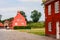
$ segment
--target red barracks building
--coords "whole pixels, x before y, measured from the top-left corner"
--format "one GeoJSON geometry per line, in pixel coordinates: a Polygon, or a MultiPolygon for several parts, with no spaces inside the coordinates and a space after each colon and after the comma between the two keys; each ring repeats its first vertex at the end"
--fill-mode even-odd
{"type": "Polygon", "coordinates": [[[48,35],[58,38],[56,39],[60,39],[60,0],[46,0],[44,4],[45,6],[45,31],[46,35],[48,35]]]}

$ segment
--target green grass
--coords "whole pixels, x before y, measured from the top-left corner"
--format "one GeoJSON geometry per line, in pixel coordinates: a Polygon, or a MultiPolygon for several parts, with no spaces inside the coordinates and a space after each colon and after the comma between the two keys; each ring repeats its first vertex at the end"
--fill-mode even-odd
{"type": "Polygon", "coordinates": [[[19,29],[20,32],[25,32],[34,34],[44,36],[45,34],[45,29],[43,28],[36,28],[34,29],[19,29]]]}
{"type": "Polygon", "coordinates": [[[44,36],[45,34],[45,27],[44,29],[45,25],[44,22],[35,22],[37,23],[32,22],[31,23],[27,23],[27,26],[32,28],[30,29],[16,29],[19,30],[21,32],[25,32],[34,34],[44,36]]]}

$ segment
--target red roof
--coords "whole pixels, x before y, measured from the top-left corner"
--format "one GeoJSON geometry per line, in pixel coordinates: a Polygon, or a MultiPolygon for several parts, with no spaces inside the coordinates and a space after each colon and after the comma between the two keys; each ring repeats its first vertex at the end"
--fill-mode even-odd
{"type": "Polygon", "coordinates": [[[0,21],[0,26],[4,26],[3,25],[0,21]]]}

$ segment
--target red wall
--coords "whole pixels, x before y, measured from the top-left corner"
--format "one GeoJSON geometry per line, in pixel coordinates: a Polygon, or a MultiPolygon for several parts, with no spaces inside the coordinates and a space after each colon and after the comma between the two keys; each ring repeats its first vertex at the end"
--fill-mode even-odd
{"type": "MultiPolygon", "coordinates": [[[[46,31],[45,32],[46,34],[52,34],[52,35],[55,35],[56,34],[56,23],[57,21],[60,21],[60,12],[56,14],[55,12],[55,7],[54,4],[56,1],[60,1],[60,0],[55,0],[55,1],[48,4],[45,4],[45,29],[46,31]],[[49,22],[52,22],[52,31],[50,32],[48,31],[48,24],[49,22]],[[50,5],[51,4],[51,7],[53,7],[51,8],[53,10],[51,11],[51,15],[48,15],[48,5],[50,5]]],[[[60,5],[59,6],[60,6],[60,5]]],[[[60,7],[59,7],[60,8],[60,7]]]]}

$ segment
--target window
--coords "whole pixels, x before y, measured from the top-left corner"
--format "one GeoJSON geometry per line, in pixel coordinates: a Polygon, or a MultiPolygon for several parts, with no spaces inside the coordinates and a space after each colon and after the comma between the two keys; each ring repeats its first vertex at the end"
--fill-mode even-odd
{"type": "Polygon", "coordinates": [[[59,13],[59,1],[58,1],[56,2],[55,3],[55,13],[59,13]]]}
{"type": "Polygon", "coordinates": [[[51,5],[49,5],[48,8],[48,15],[51,15],[51,5]]]}
{"type": "Polygon", "coordinates": [[[23,21],[21,24],[24,25],[23,21]]]}
{"type": "Polygon", "coordinates": [[[49,21],[48,26],[48,31],[52,31],[51,21],[50,23],[49,21]]]}
{"type": "Polygon", "coordinates": [[[15,23],[16,26],[19,24],[15,23]]]}

